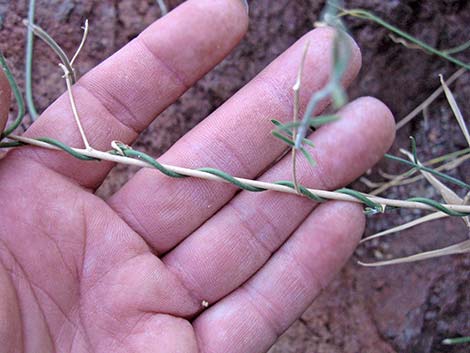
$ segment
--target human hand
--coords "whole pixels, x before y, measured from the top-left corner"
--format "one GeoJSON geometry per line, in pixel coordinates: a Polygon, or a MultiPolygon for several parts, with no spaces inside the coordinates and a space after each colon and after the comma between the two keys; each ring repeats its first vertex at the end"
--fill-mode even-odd
{"type": "MultiPolygon", "coordinates": [[[[93,194],[112,167],[109,162],[81,162],[61,152],[24,147],[10,152],[0,163],[0,341],[3,352],[185,352],[265,352],[307,307],[349,257],[363,232],[364,218],[360,205],[334,201],[318,205],[302,197],[271,192],[249,193],[224,184],[194,179],[173,180],[152,169],[143,169],[106,202],[93,194]]],[[[241,0],[189,0],[154,24],[131,43],[79,80],[73,90],[91,146],[109,151],[112,139],[130,143],[163,110],[231,51],[246,31],[248,18],[241,0]]],[[[230,100],[180,140],[159,161],[184,167],[217,167],[235,176],[269,180],[290,179],[290,156],[277,161],[285,147],[270,135],[272,117],[287,122],[292,112],[292,88],[306,39],[310,41],[301,100],[303,108],[312,92],[321,88],[328,78],[333,31],[325,28],[312,31],[290,48],[230,100]]],[[[393,119],[387,107],[373,98],[361,98],[343,108],[340,120],[321,128],[311,136],[316,146],[311,152],[319,166],[312,168],[299,158],[298,175],[302,185],[330,190],[349,183],[378,161],[393,141],[393,119]]],[[[60,97],[25,134],[31,137],[53,137],[75,147],[81,143],[66,96],[60,97]]],[[[351,82],[360,68],[360,52],[355,46],[345,84],[351,82]]],[[[4,94],[0,94],[2,108],[8,104],[4,94]]],[[[0,126],[6,119],[6,110],[1,111],[0,126]]]]}

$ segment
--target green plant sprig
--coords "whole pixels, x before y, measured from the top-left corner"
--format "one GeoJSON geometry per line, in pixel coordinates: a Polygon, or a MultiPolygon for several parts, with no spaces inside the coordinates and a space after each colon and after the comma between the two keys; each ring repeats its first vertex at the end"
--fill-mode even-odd
{"type": "Polygon", "coordinates": [[[464,188],[470,191],[470,185],[458,179],[438,171],[429,167],[423,166],[411,161],[389,154],[385,154],[385,158],[402,163],[412,167],[417,170],[421,170],[432,174],[449,182],[464,188]]]}
{"type": "Polygon", "coordinates": [[[412,36],[393,25],[385,21],[379,17],[368,11],[361,9],[341,9],[338,15],[341,17],[347,15],[352,16],[357,18],[366,19],[374,22],[385,28],[408,41],[424,49],[429,52],[453,63],[468,70],[470,69],[470,64],[465,63],[449,54],[449,51],[445,51],[439,50],[412,36]]]}
{"type": "Polygon", "coordinates": [[[321,89],[312,95],[306,109],[300,124],[299,124],[295,138],[295,148],[300,149],[307,132],[314,113],[320,102],[330,97],[332,100],[334,108],[338,109],[344,105],[347,101],[347,97],[341,81],[348,67],[351,54],[351,47],[349,38],[347,38],[345,27],[337,15],[337,5],[338,1],[329,1],[323,15],[323,22],[327,25],[335,29],[336,33],[333,42],[333,63],[328,83],[321,89]]]}

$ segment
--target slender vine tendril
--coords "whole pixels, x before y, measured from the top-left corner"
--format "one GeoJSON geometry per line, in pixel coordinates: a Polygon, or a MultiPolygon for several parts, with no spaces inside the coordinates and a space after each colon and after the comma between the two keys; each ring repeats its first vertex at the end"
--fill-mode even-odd
{"type": "Polygon", "coordinates": [[[6,76],[14,96],[17,103],[17,117],[10,126],[6,128],[6,129],[0,136],[0,141],[5,137],[12,133],[22,122],[25,115],[25,106],[23,97],[17,84],[7,64],[2,52],[0,50],[0,64],[6,76]]]}
{"type": "MultiPolygon", "coordinates": [[[[25,88],[27,108],[31,119],[34,122],[37,118],[39,114],[36,109],[33,97],[32,78],[33,51],[34,41],[34,35],[32,26],[28,26],[27,29],[26,52],[25,55],[25,88]]],[[[36,0],[29,0],[28,18],[28,22],[32,24],[34,23],[35,3],[36,0]]]]}
{"type": "Polygon", "coordinates": [[[379,17],[368,11],[361,9],[341,9],[339,16],[349,15],[355,17],[370,20],[378,24],[401,37],[410,42],[422,48],[431,53],[468,70],[470,69],[470,65],[450,55],[450,51],[445,51],[439,50],[414,37],[391,24],[385,21],[379,17]]]}

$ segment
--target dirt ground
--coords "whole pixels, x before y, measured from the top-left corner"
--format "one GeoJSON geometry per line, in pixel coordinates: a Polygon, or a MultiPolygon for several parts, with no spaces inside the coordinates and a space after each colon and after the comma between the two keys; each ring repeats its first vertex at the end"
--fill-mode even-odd
{"type": "MultiPolygon", "coordinates": [[[[355,264],[359,258],[368,261],[406,255],[447,245],[466,238],[469,232],[460,220],[449,219],[424,225],[387,240],[362,246],[334,282],[289,330],[278,341],[270,353],[291,352],[365,353],[386,352],[470,352],[470,346],[447,347],[440,344],[443,338],[470,334],[470,291],[467,285],[470,272],[470,256],[454,256],[419,263],[382,268],[364,268],[355,264]]],[[[137,147],[157,157],[253,77],[267,64],[309,29],[317,18],[324,1],[308,0],[252,0],[250,12],[251,22],[249,33],[233,54],[160,116],[136,143],[137,147]]],[[[363,20],[347,20],[347,24],[363,51],[363,68],[357,81],[350,91],[351,98],[363,95],[374,95],[386,102],[399,120],[427,97],[439,85],[438,73],[448,77],[458,68],[424,52],[406,48],[393,42],[385,30],[363,20]]],[[[80,57],[80,71],[84,73],[125,44],[160,15],[154,0],[61,0],[38,0],[36,21],[50,33],[70,52],[79,44],[81,34],[79,28],[85,17],[90,19],[91,33],[86,49],[80,57]]],[[[360,7],[369,9],[435,47],[450,48],[469,40],[470,2],[455,0],[352,0],[345,3],[348,8],[360,7]]],[[[465,147],[465,141],[444,99],[439,99],[429,108],[427,119],[420,116],[400,131],[394,149],[407,146],[409,134],[416,137],[420,156],[423,160],[465,147]]],[[[0,45],[12,66],[20,84],[23,84],[23,51],[25,30],[20,21],[26,17],[26,1],[0,0],[0,45]]],[[[49,61],[50,53],[43,44],[37,43],[36,52],[34,89],[38,106],[42,110],[64,90],[55,62],[49,61]]],[[[401,211],[369,218],[366,235],[419,216],[419,212],[401,211]]],[[[104,197],[110,195],[136,171],[119,165],[98,192],[104,197]]],[[[385,196],[404,198],[421,195],[435,198],[433,190],[423,181],[409,187],[400,187],[389,190],[385,196]]],[[[465,117],[470,111],[470,77],[466,73],[452,87],[465,117]]],[[[396,173],[404,169],[394,163],[382,161],[378,167],[390,173],[396,173]]],[[[470,168],[468,164],[451,173],[469,183],[470,168]]],[[[168,7],[174,8],[183,1],[171,0],[168,7]]],[[[469,53],[458,54],[462,60],[468,61],[469,53]]],[[[379,180],[375,169],[369,178],[379,180]]],[[[355,187],[365,189],[362,184],[356,182],[355,187]]]]}

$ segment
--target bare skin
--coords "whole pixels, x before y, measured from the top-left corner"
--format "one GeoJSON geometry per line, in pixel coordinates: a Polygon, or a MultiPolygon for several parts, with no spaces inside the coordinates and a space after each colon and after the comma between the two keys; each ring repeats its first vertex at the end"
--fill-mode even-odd
{"type": "MultiPolygon", "coordinates": [[[[199,180],[173,180],[149,169],[139,171],[123,188],[105,202],[93,193],[113,166],[105,162],[81,162],[59,152],[27,147],[11,151],[0,163],[0,344],[3,352],[94,352],[98,353],[119,352],[266,352],[284,330],[305,310],[350,256],[363,232],[364,218],[360,205],[333,201],[318,205],[303,198],[271,192],[259,193],[239,192],[229,185],[199,180]]],[[[129,143],[164,109],[228,54],[245,34],[248,18],[240,0],[189,0],[144,31],[139,37],[82,78],[73,88],[91,146],[106,151],[114,139],[129,143]]],[[[290,178],[290,156],[273,163],[282,154],[284,146],[270,136],[270,118],[287,121],[292,111],[292,90],[305,41],[310,40],[301,101],[303,108],[313,91],[320,88],[328,77],[333,31],[321,28],[305,35],[232,98],[161,156],[161,162],[188,167],[212,166],[242,177],[275,180],[290,178]]],[[[297,172],[302,184],[331,190],[352,181],[379,160],[393,140],[394,122],[390,111],[374,98],[362,98],[348,104],[341,112],[341,120],[317,130],[312,137],[317,147],[311,151],[319,165],[313,169],[300,159],[297,172]]],[[[31,137],[50,136],[77,147],[82,146],[66,97],[59,98],[25,134],[31,137]]],[[[356,46],[344,84],[351,82],[360,68],[360,54],[356,46]]],[[[0,79],[1,107],[9,104],[9,91],[0,79]]],[[[6,110],[1,110],[0,127],[6,120],[6,110]]]]}

